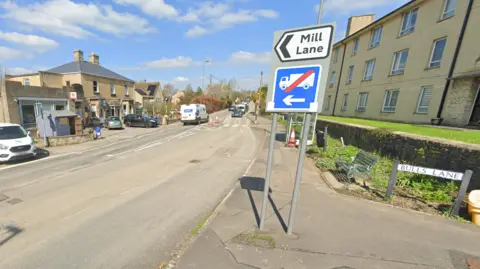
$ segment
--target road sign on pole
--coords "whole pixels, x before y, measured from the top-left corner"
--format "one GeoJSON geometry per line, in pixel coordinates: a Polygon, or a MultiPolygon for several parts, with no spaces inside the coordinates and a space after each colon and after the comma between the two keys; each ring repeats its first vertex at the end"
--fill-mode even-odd
{"type": "Polygon", "coordinates": [[[285,31],[275,47],[275,51],[278,57],[281,62],[301,61],[310,60],[317,60],[324,59],[329,57],[332,37],[334,27],[331,25],[322,25],[305,28],[285,31]]]}
{"type": "Polygon", "coordinates": [[[270,177],[273,161],[274,141],[276,133],[276,124],[277,112],[295,113],[300,112],[307,113],[304,118],[305,122],[303,129],[296,175],[289,218],[288,234],[292,233],[297,200],[298,200],[306,147],[312,113],[316,114],[321,112],[329,71],[330,57],[334,35],[335,24],[326,24],[317,26],[292,29],[275,32],[274,36],[273,49],[277,57],[271,57],[270,85],[267,93],[266,112],[273,112],[273,118],[264,187],[264,196],[259,226],[262,231],[265,225],[267,201],[270,188],[270,177]]]}

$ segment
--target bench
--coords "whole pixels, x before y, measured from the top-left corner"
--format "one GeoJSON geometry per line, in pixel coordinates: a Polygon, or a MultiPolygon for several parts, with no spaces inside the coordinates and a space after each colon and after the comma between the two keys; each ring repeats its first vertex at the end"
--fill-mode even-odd
{"type": "Polygon", "coordinates": [[[346,155],[340,155],[336,162],[337,171],[338,170],[346,172],[348,179],[352,179],[358,174],[367,175],[365,176],[371,177],[371,170],[375,164],[379,161],[379,158],[365,151],[361,150],[356,156],[352,157],[350,162],[345,160],[346,155]]]}

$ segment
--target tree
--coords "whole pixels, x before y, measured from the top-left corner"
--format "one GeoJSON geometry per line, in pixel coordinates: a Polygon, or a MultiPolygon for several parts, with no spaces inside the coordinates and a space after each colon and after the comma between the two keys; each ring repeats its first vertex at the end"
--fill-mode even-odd
{"type": "Polygon", "coordinates": [[[151,116],[158,114],[164,115],[165,113],[165,104],[162,102],[146,102],[143,107],[144,112],[148,115],[151,116]]]}
{"type": "Polygon", "coordinates": [[[193,89],[191,85],[192,84],[188,84],[185,89],[185,91],[189,91],[193,92],[193,89]]]}
{"type": "Polygon", "coordinates": [[[200,96],[203,95],[203,90],[199,87],[197,87],[197,90],[195,94],[196,96],[200,96]]]}
{"type": "Polygon", "coordinates": [[[169,83],[168,83],[164,85],[163,91],[164,95],[166,92],[168,96],[170,96],[174,94],[175,92],[175,88],[173,84],[169,83]]]}

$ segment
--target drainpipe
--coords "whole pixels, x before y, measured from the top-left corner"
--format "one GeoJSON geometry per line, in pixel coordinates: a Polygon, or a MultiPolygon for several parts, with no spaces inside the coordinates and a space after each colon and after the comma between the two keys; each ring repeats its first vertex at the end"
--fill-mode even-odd
{"type": "Polygon", "coordinates": [[[457,61],[458,56],[460,51],[464,36],[468,22],[471,12],[474,0],[469,0],[469,1],[465,17],[462,26],[458,41],[455,50],[451,65],[445,85],[442,96],[439,109],[437,114],[437,118],[441,118],[441,115],[443,111],[449,86],[450,86],[451,80],[450,78],[454,75],[453,74],[457,61]]]}
{"type": "Polygon", "coordinates": [[[341,82],[342,72],[343,74],[343,68],[346,51],[346,44],[342,42],[343,46],[343,53],[342,60],[339,73],[339,81],[337,85],[334,101],[333,108],[332,116],[335,116],[335,112],[337,100],[339,90],[341,82]]]}

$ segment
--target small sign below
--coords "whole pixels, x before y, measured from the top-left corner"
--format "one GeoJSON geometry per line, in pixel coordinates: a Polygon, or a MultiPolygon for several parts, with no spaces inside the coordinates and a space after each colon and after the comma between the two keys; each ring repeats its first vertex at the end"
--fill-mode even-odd
{"type": "Polygon", "coordinates": [[[312,27],[288,31],[284,33],[278,42],[275,47],[275,51],[280,61],[284,62],[323,59],[327,58],[330,54],[334,27],[331,25],[323,25],[312,27]]]}
{"type": "Polygon", "coordinates": [[[269,112],[318,112],[318,103],[317,98],[319,86],[319,82],[322,71],[322,67],[318,65],[311,65],[309,66],[298,66],[294,67],[278,68],[275,73],[272,101],[268,101],[266,110],[269,112]]]}
{"type": "Polygon", "coordinates": [[[426,168],[422,167],[409,165],[405,164],[399,164],[398,167],[398,171],[409,172],[437,177],[444,178],[457,181],[461,181],[463,179],[464,175],[463,173],[454,172],[430,168],[426,168]]]}

